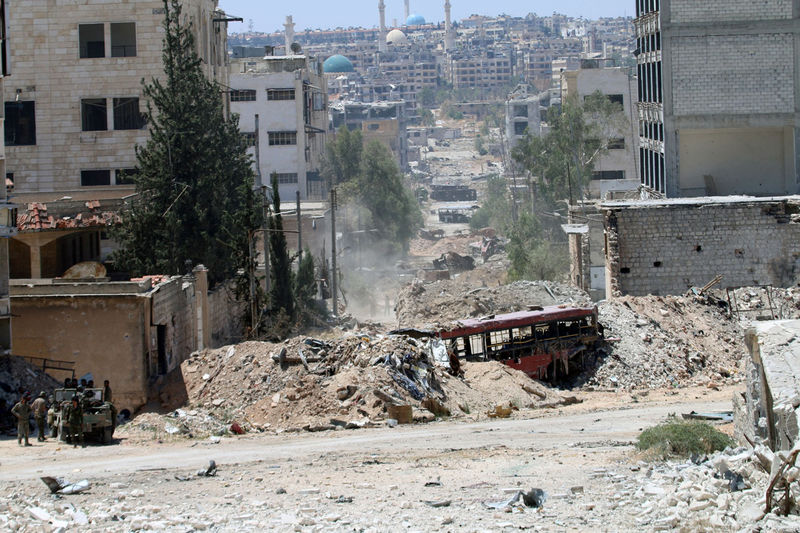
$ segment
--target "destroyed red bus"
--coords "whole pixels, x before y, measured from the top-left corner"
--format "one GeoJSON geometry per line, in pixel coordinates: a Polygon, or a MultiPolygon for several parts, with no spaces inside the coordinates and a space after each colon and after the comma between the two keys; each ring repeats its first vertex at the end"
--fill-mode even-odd
{"type": "Polygon", "coordinates": [[[585,307],[552,306],[525,311],[474,319],[465,319],[454,323],[452,327],[439,330],[436,335],[444,341],[449,352],[468,360],[498,360],[513,368],[523,371],[532,378],[552,381],[573,373],[582,368],[584,355],[592,352],[603,335],[598,324],[596,307],[585,307]]]}

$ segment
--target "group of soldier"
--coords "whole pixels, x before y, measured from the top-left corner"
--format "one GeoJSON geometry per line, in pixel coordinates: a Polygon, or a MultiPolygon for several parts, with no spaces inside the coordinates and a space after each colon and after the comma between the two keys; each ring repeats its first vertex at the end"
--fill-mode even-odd
{"type": "MultiPolygon", "coordinates": [[[[75,448],[80,441],[81,446],[85,447],[84,437],[82,425],[84,412],[90,405],[92,393],[89,389],[94,387],[93,381],[79,380],[72,378],[66,378],[64,384],[64,389],[75,389],[75,393],[69,402],[64,402],[60,405],[55,401],[53,396],[48,397],[43,390],[32,403],[29,392],[22,394],[19,402],[14,405],[10,412],[17,420],[17,428],[18,446],[32,446],[29,442],[30,426],[29,420],[33,415],[38,431],[37,441],[42,442],[46,440],[45,432],[46,426],[50,425],[51,437],[58,437],[58,428],[55,423],[57,410],[62,410],[62,420],[66,421],[62,440],[70,440],[75,448]]],[[[104,395],[105,401],[111,401],[111,389],[108,379],[104,383],[104,395]]]]}

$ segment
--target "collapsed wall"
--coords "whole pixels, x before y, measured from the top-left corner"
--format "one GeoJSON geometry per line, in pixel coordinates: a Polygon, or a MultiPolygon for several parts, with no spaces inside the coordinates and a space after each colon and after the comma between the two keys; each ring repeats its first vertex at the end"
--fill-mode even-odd
{"type": "Polygon", "coordinates": [[[774,450],[791,450],[800,436],[798,410],[800,404],[800,320],[759,322],[746,333],[746,341],[750,354],[747,376],[747,387],[744,394],[736,398],[736,433],[739,438],[753,443],[758,439],[764,441],[774,450]]]}
{"type": "Polygon", "coordinates": [[[728,197],[638,201],[634,202],[608,202],[603,204],[607,239],[607,294],[631,296],[682,294],[691,286],[703,286],[719,274],[724,275],[724,284],[731,287],[769,285],[777,287],[788,287],[796,284],[800,278],[800,197],[769,198],[728,197]]]}

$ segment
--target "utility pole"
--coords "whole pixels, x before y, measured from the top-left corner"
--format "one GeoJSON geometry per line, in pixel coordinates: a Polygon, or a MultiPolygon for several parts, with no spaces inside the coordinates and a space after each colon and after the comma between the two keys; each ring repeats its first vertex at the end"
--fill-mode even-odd
{"type": "Polygon", "coordinates": [[[296,193],[296,214],[297,220],[298,242],[298,256],[301,260],[303,255],[302,238],[302,223],[301,214],[300,193],[299,189],[296,193]]]}
{"type": "Polygon", "coordinates": [[[335,188],[332,187],[330,193],[331,226],[332,244],[331,242],[332,256],[331,282],[332,294],[333,317],[338,317],[338,287],[336,233],[336,193],[335,188]]]}
{"type": "Polygon", "coordinates": [[[265,293],[269,294],[271,290],[271,280],[270,247],[269,239],[270,235],[268,231],[268,213],[269,199],[267,195],[267,186],[262,184],[263,212],[262,234],[265,265],[265,293]]]}

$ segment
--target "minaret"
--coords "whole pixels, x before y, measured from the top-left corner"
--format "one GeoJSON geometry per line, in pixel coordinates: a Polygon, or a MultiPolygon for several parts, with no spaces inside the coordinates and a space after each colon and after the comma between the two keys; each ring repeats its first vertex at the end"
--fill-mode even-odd
{"type": "Polygon", "coordinates": [[[407,21],[410,15],[410,0],[405,0],[405,20],[407,21]]]}
{"type": "Polygon", "coordinates": [[[385,6],[384,0],[379,0],[379,5],[378,3],[380,18],[380,26],[379,37],[378,50],[381,52],[385,52],[387,49],[387,45],[386,40],[387,34],[385,14],[386,7],[385,6]]]}
{"type": "Polygon", "coordinates": [[[293,44],[295,36],[295,32],[294,31],[295,25],[293,21],[293,17],[290,15],[286,17],[286,21],[284,25],[285,31],[285,55],[292,55],[291,45],[293,44]]]}
{"type": "Polygon", "coordinates": [[[451,5],[449,0],[445,0],[445,6],[444,4],[445,12],[445,52],[451,52],[455,47],[455,37],[452,26],[451,21],[451,5]]]}

